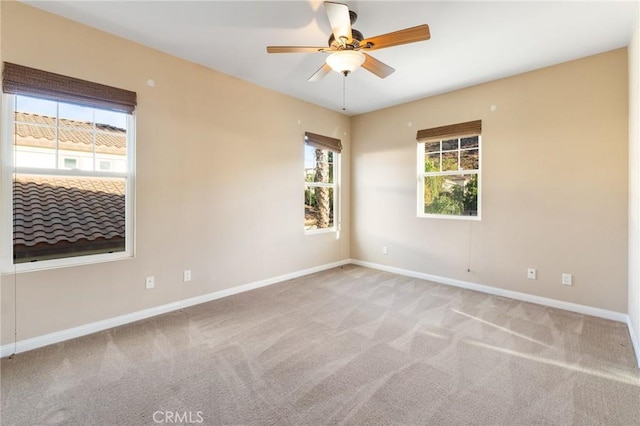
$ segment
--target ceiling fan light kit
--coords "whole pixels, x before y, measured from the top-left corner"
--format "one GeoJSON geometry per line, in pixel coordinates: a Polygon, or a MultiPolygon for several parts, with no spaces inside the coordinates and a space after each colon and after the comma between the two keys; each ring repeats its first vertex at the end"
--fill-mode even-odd
{"type": "Polygon", "coordinates": [[[343,50],[330,54],[326,59],[326,63],[330,66],[332,70],[342,74],[346,76],[359,68],[365,62],[365,55],[359,51],[351,50],[343,50]]]}

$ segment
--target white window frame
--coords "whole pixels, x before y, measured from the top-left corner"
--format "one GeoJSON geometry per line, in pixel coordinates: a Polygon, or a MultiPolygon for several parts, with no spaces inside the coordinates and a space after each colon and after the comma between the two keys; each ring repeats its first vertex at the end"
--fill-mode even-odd
{"type": "MultiPolygon", "coordinates": [[[[480,221],[482,209],[481,202],[481,195],[482,179],[481,174],[482,166],[482,136],[477,134],[478,140],[478,170],[466,170],[462,169],[449,171],[433,172],[425,172],[425,142],[417,142],[417,218],[435,218],[442,219],[465,220],[480,221]],[[477,216],[463,215],[452,215],[424,213],[424,178],[430,176],[450,176],[469,175],[474,174],[478,175],[477,198],[477,216]]],[[[442,140],[459,139],[464,138],[468,136],[451,137],[442,140]]],[[[460,166],[460,149],[458,149],[458,163],[460,166]]]]}
{"type": "MultiPolygon", "coordinates": [[[[333,173],[334,181],[333,183],[311,182],[306,182],[306,174],[305,177],[304,188],[311,187],[324,187],[333,188],[333,209],[334,215],[333,222],[333,226],[328,228],[304,229],[305,235],[336,233],[336,238],[339,238],[340,226],[340,214],[341,210],[340,201],[341,201],[340,194],[341,169],[340,165],[341,159],[341,153],[328,149],[323,150],[333,152],[333,173]]],[[[303,165],[306,158],[306,152],[303,150],[303,165]]],[[[304,144],[303,146],[305,150],[308,145],[304,144]]],[[[304,222],[304,208],[303,210],[303,224],[304,222]]],[[[304,199],[303,201],[303,208],[304,206],[304,199]]]]}
{"type": "Polygon", "coordinates": [[[0,136],[1,158],[0,193],[3,212],[8,212],[8,214],[2,214],[0,234],[3,243],[0,249],[2,255],[0,261],[2,273],[17,273],[91,264],[135,258],[135,123],[135,111],[127,115],[127,156],[128,168],[127,172],[87,171],[63,169],[14,168],[14,150],[13,146],[14,130],[15,95],[11,94],[3,94],[1,123],[3,131],[0,136]],[[12,187],[14,173],[59,176],[119,177],[126,179],[125,212],[125,250],[119,252],[87,255],[13,264],[13,194],[12,187]]]}

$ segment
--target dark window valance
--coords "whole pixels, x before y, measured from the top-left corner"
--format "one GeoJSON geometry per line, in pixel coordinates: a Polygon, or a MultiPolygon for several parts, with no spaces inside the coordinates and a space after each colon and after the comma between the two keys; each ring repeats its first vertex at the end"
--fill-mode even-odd
{"type": "Polygon", "coordinates": [[[98,108],[131,113],[135,110],[138,95],[134,92],[84,80],[5,62],[3,71],[2,88],[4,93],[32,96],[58,101],[71,103],[98,108]]]}
{"type": "Polygon", "coordinates": [[[480,135],[482,128],[482,121],[480,120],[467,122],[427,129],[419,130],[416,138],[418,142],[426,142],[473,136],[480,135]]]}
{"type": "Polygon", "coordinates": [[[305,143],[310,146],[321,149],[325,149],[340,153],[342,148],[341,141],[342,140],[329,137],[308,132],[305,132],[305,143]]]}

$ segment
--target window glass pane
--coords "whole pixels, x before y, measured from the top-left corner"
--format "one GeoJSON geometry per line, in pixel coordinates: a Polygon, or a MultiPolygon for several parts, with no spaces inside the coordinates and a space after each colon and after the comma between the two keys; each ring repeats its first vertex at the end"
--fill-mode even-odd
{"type": "Polygon", "coordinates": [[[125,130],[127,125],[127,114],[118,112],[96,109],[95,110],[95,122],[98,128],[99,129],[103,129],[106,127],[114,127],[120,129],[125,130]]]}
{"type": "Polygon", "coordinates": [[[460,157],[461,164],[461,168],[465,170],[477,170],[479,167],[479,153],[478,149],[467,150],[461,151],[461,159],[460,157]]]}
{"type": "Polygon", "coordinates": [[[458,151],[451,151],[442,153],[442,171],[453,171],[458,170],[458,151]]]}
{"type": "Polygon", "coordinates": [[[334,152],[315,148],[310,151],[305,151],[306,155],[305,160],[305,181],[309,182],[330,183],[334,183],[334,170],[333,172],[334,152]]]}
{"type": "Polygon", "coordinates": [[[424,213],[429,214],[452,215],[477,216],[477,174],[463,174],[451,176],[429,176],[424,178],[424,213]]]}
{"type": "Polygon", "coordinates": [[[57,102],[24,96],[16,96],[16,111],[43,116],[50,117],[54,119],[57,115],[57,102]]]}
{"type": "Polygon", "coordinates": [[[18,174],[14,178],[13,186],[14,212],[13,232],[14,262],[20,263],[104,253],[125,251],[125,198],[126,178],[102,178],[34,175],[18,174]]]}
{"type": "Polygon", "coordinates": [[[116,153],[120,155],[126,155],[126,131],[127,130],[115,127],[102,127],[107,130],[100,130],[101,125],[96,125],[97,130],[95,134],[96,152],[111,153],[116,153]]]}
{"type": "Polygon", "coordinates": [[[431,154],[427,154],[425,157],[425,172],[437,172],[441,171],[440,166],[440,153],[435,153],[431,154]]]}
{"type": "Polygon", "coordinates": [[[458,139],[452,139],[448,140],[442,141],[442,150],[444,151],[453,150],[457,150],[458,148],[458,139]]]}
{"type": "Polygon", "coordinates": [[[59,118],[69,120],[73,122],[78,122],[93,123],[93,108],[70,104],[60,102],[59,105],[59,118]]]}
{"type": "MultiPolygon", "coordinates": [[[[55,128],[42,125],[36,125],[17,122],[14,127],[15,131],[13,142],[14,142],[14,161],[16,167],[47,168],[56,168],[56,159],[55,128]]],[[[20,113],[15,115],[28,120],[33,116],[20,113]]]]}
{"type": "Polygon", "coordinates": [[[59,128],[58,133],[58,147],[60,151],[78,151],[93,152],[93,132],[84,130],[78,130],[67,128],[59,128]]]}
{"type": "MultiPolygon", "coordinates": [[[[304,161],[304,165],[305,171],[309,170],[313,170],[315,167],[315,148],[312,147],[305,144],[305,148],[304,153],[305,156],[304,161]]],[[[306,176],[306,171],[305,174],[306,176]]]]}
{"type": "Polygon", "coordinates": [[[435,141],[433,142],[425,142],[425,153],[435,152],[439,152],[440,150],[440,141],[435,141]]]}
{"type": "Polygon", "coordinates": [[[460,143],[461,149],[478,147],[479,145],[479,141],[478,136],[475,136],[467,138],[462,138],[460,139],[460,143]]]}
{"type": "Polygon", "coordinates": [[[95,141],[95,152],[97,157],[114,156],[121,160],[126,160],[127,150],[127,137],[126,130],[123,128],[96,124],[95,141]]]}
{"type": "Polygon", "coordinates": [[[329,228],[333,228],[334,210],[334,189],[327,187],[306,186],[305,191],[305,230],[329,228]]]}
{"type": "Polygon", "coordinates": [[[54,148],[55,146],[56,131],[54,121],[48,121],[54,125],[49,127],[44,120],[31,120],[32,115],[24,114],[16,114],[16,120],[22,119],[26,122],[16,122],[15,127],[16,136],[14,139],[14,145],[26,145],[34,147],[39,147],[54,148]]]}

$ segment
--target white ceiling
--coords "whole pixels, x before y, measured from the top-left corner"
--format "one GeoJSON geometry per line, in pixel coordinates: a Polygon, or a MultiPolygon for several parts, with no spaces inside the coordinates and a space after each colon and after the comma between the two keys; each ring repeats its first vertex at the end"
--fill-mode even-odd
{"type": "MultiPolygon", "coordinates": [[[[638,1],[538,1],[534,2],[440,1],[342,1],[359,14],[353,27],[361,31],[366,38],[425,23],[430,26],[431,40],[373,51],[370,55],[396,68],[396,72],[385,79],[381,79],[361,68],[346,79],[346,114],[354,115],[528,71],[628,45],[638,7],[638,1]]],[[[321,82],[311,83],[306,80],[323,64],[325,53],[266,54],[266,45],[325,46],[331,30],[321,1],[37,1],[25,0],[28,4],[171,54],[276,91],[338,111],[342,108],[342,75],[332,72],[321,82]]]]}

